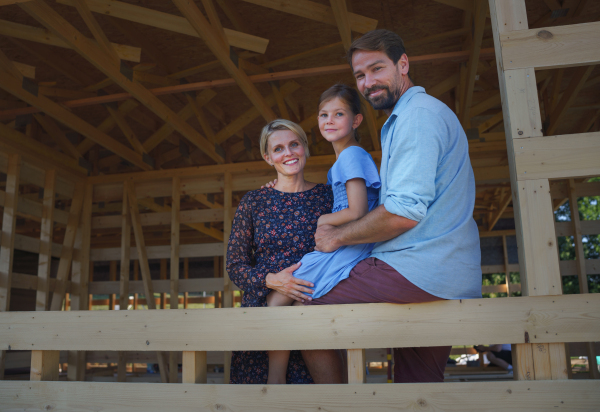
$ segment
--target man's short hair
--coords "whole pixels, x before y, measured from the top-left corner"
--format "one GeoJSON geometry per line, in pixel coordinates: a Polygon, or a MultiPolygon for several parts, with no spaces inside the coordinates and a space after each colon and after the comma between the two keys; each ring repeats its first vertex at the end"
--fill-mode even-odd
{"type": "Polygon", "coordinates": [[[355,51],[363,50],[366,51],[383,51],[393,63],[397,64],[402,55],[406,53],[403,41],[399,35],[391,31],[383,29],[379,29],[368,32],[353,42],[350,47],[347,53],[347,60],[352,68],[352,57],[355,51]]]}

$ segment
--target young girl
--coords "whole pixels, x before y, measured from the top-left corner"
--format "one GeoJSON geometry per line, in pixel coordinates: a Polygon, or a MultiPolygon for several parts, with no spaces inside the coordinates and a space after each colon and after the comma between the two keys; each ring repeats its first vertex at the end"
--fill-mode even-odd
{"type": "MultiPolygon", "coordinates": [[[[337,226],[359,219],[378,205],[380,180],[377,168],[371,156],[359,146],[356,136],[356,130],[364,117],[360,114],[361,102],[357,91],[347,85],[336,84],[324,92],[320,97],[318,118],[319,128],[323,137],[332,144],[336,154],[336,161],[328,173],[328,184],[332,186],[334,201],[332,213],[320,216],[317,226],[327,224],[337,226]]],[[[302,258],[300,268],[294,272],[294,276],[312,282],[314,286],[313,300],[327,294],[336,284],[348,277],[351,270],[358,262],[368,257],[373,247],[373,243],[343,247],[332,253],[312,252],[302,258]]],[[[285,384],[289,351],[269,351],[269,363],[268,384],[285,384]]],[[[268,306],[289,306],[295,301],[273,290],[267,297],[268,306]]]]}

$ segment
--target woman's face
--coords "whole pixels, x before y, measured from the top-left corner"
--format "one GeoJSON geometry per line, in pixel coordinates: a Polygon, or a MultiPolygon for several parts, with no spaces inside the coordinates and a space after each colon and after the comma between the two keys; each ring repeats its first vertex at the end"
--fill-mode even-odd
{"type": "Polygon", "coordinates": [[[264,157],[267,162],[274,167],[279,174],[285,176],[291,176],[302,172],[305,166],[306,162],[305,150],[299,137],[293,132],[289,130],[277,130],[269,138],[267,152],[264,157]]]}

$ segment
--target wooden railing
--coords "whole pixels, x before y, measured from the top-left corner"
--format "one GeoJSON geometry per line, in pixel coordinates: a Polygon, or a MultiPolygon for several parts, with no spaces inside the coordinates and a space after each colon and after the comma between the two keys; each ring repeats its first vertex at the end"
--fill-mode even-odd
{"type": "Polygon", "coordinates": [[[362,385],[365,367],[364,348],[514,343],[545,344],[559,342],[586,342],[600,340],[600,295],[578,296],[557,296],[462,300],[403,305],[383,304],[335,305],[323,307],[245,308],[212,311],[202,310],[29,312],[0,313],[0,350],[32,350],[30,382],[0,381],[0,411],[25,410],[155,410],[167,408],[203,410],[361,410],[386,410],[390,408],[427,408],[443,410],[480,410],[493,402],[499,410],[518,407],[522,410],[549,409],[555,407],[594,409],[600,402],[600,381],[523,381],[480,383],[444,383],[397,385],[378,384],[362,385]],[[262,385],[192,385],[206,382],[206,351],[253,350],[279,350],[283,349],[348,349],[349,385],[276,386],[262,385]],[[80,351],[183,351],[183,385],[86,382],[47,382],[58,380],[59,350],[80,351]]]}

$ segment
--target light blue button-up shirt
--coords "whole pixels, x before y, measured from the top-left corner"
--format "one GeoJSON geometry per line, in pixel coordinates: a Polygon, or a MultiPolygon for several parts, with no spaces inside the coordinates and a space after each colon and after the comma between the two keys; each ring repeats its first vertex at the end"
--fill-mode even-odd
{"type": "Polygon", "coordinates": [[[382,128],[381,137],[382,148],[380,204],[384,205],[388,212],[419,222],[414,228],[392,239],[376,244],[371,256],[386,262],[416,286],[437,297],[448,299],[481,298],[482,272],[478,229],[473,217],[475,197],[475,180],[469,157],[467,138],[455,114],[442,102],[426,94],[422,87],[414,86],[407,90],[398,101],[391,115],[382,128]]]}

